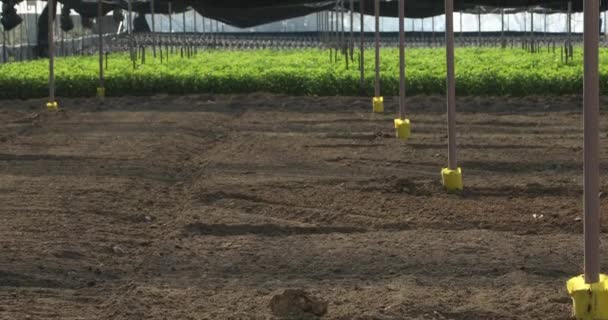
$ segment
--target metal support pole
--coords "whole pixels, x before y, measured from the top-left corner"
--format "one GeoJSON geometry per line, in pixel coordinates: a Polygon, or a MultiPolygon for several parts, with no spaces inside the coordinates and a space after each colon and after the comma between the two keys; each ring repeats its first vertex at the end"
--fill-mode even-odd
{"type": "MultiPolygon", "coordinates": [[[[103,59],[104,55],[103,48],[103,32],[102,34],[103,29],[102,8],[102,0],[97,0],[97,26],[98,32],[99,66],[99,86],[98,90],[103,90],[105,87],[104,71],[103,64],[103,59]]],[[[102,95],[99,93],[98,91],[98,95],[102,95]]]]}
{"type": "Polygon", "coordinates": [[[481,40],[481,7],[479,7],[478,10],[478,36],[480,42],[481,40]]]}
{"type": "Polygon", "coordinates": [[[459,12],[460,24],[460,36],[462,40],[462,38],[464,33],[463,28],[463,13],[461,12],[459,12]]]}
{"type": "Polygon", "coordinates": [[[584,0],[584,223],[585,245],[585,281],[589,284],[599,282],[600,264],[599,253],[600,235],[599,198],[599,91],[599,32],[598,28],[599,20],[599,0],[584,0]]]}
{"type": "Polygon", "coordinates": [[[2,51],[3,63],[7,63],[8,62],[7,51],[7,34],[6,30],[3,29],[2,33],[3,39],[2,51]]]}
{"type": "MultiPolygon", "coordinates": [[[[48,17],[48,40],[49,62],[49,103],[55,103],[55,85],[54,62],[55,50],[53,21],[54,21],[55,10],[54,7],[54,0],[47,1],[48,17]]],[[[52,104],[50,109],[53,109],[52,104]]]]}
{"type": "Polygon", "coordinates": [[[544,24],[543,31],[545,38],[547,35],[547,16],[546,11],[543,16],[544,20],[544,24]]]}
{"type": "Polygon", "coordinates": [[[431,16],[432,31],[431,29],[432,33],[432,42],[433,46],[434,46],[436,38],[435,40],[435,16],[433,16],[432,18],[431,16]]]}
{"type": "Polygon", "coordinates": [[[482,24],[481,20],[482,16],[481,11],[482,13],[481,7],[478,7],[478,15],[477,19],[478,25],[478,36],[481,42],[482,32],[482,24]]]}
{"type": "Polygon", "coordinates": [[[400,73],[399,96],[399,119],[405,120],[405,29],[404,23],[405,13],[405,9],[404,0],[399,0],[398,11],[399,9],[399,65],[400,73]]]}
{"type": "Polygon", "coordinates": [[[152,35],[152,41],[153,57],[156,58],[156,46],[157,42],[155,28],[155,11],[154,4],[155,0],[151,0],[150,3],[151,16],[152,28],[151,27],[152,35]]]}
{"type": "Polygon", "coordinates": [[[354,0],[350,0],[350,42],[349,44],[350,56],[352,62],[354,58],[354,43],[355,45],[354,36],[354,0]]]}
{"type": "Polygon", "coordinates": [[[506,44],[504,36],[505,29],[504,12],[504,8],[501,8],[501,47],[504,48],[506,47],[506,44]]]}
{"type": "Polygon", "coordinates": [[[535,45],[534,41],[535,37],[534,32],[534,12],[532,8],[530,13],[531,17],[531,26],[530,30],[531,40],[531,51],[534,52],[535,52],[535,45]]]}
{"type": "Polygon", "coordinates": [[[375,97],[380,97],[381,93],[380,82],[380,0],[375,0],[375,10],[374,8],[375,14],[375,97]]]}
{"type": "Polygon", "coordinates": [[[134,42],[133,29],[132,8],[132,4],[131,0],[127,0],[128,10],[128,21],[127,25],[128,31],[128,38],[129,48],[130,54],[134,70],[136,67],[136,55],[134,51],[134,42]]]}
{"type": "Polygon", "coordinates": [[[66,56],[65,49],[65,31],[62,29],[60,29],[61,39],[61,56],[66,56]]]}
{"type": "Polygon", "coordinates": [[[446,41],[447,75],[447,115],[448,137],[448,169],[453,170],[457,170],[457,157],[456,134],[456,115],[455,106],[456,102],[455,91],[455,77],[454,54],[454,42],[453,19],[453,0],[445,0],[446,41]]]}
{"type": "Polygon", "coordinates": [[[205,24],[206,20],[204,15],[201,15],[202,25],[202,31],[204,36],[206,32],[206,26],[205,24]]]}
{"type": "Polygon", "coordinates": [[[3,63],[7,63],[8,62],[7,49],[7,34],[6,30],[3,29],[2,34],[3,38],[2,51],[3,63]]]}
{"type": "Polygon", "coordinates": [[[571,44],[571,21],[572,7],[572,3],[570,0],[568,3],[567,23],[567,40],[568,50],[571,44]]]}
{"type": "MultiPolygon", "coordinates": [[[[182,31],[183,35],[182,40],[183,41],[182,46],[182,50],[186,49],[185,48],[186,40],[186,16],[185,7],[184,5],[184,10],[182,13],[183,33],[182,31]]],[[[183,0],[182,1],[184,4],[183,0]]]]}
{"type": "MultiPolygon", "coordinates": [[[[27,17],[19,27],[19,44],[20,42],[19,51],[20,61],[22,61],[24,60],[23,51],[24,45],[23,36],[23,32],[24,26],[27,22],[27,17]]],[[[62,54],[63,52],[63,31],[62,33],[62,54]]]]}
{"type": "Polygon", "coordinates": [[[364,34],[365,30],[364,25],[364,0],[360,0],[360,87],[361,95],[364,95],[365,91],[365,62],[364,58],[365,46],[364,40],[365,35],[364,34]]]}
{"type": "Polygon", "coordinates": [[[605,11],[604,14],[604,39],[607,45],[608,43],[608,11],[605,11]]]}
{"type": "Polygon", "coordinates": [[[195,34],[198,32],[197,23],[197,13],[195,9],[194,8],[193,6],[193,20],[194,26],[193,30],[195,34]]]}
{"type": "Polygon", "coordinates": [[[169,33],[173,33],[173,25],[172,20],[173,22],[172,16],[173,18],[172,3],[170,2],[168,2],[168,6],[169,24],[169,33]]]}
{"type": "Polygon", "coordinates": [[[345,13],[343,0],[341,0],[340,3],[340,45],[341,51],[345,56],[346,65],[348,66],[348,55],[345,49],[346,49],[345,44],[345,38],[344,17],[344,11],[345,13]]]}

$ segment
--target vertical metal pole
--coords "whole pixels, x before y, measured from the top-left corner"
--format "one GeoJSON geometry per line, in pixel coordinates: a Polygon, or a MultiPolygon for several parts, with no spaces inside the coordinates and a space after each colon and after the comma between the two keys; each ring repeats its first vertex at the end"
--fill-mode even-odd
{"type": "MultiPolygon", "coordinates": [[[[24,43],[23,38],[23,32],[24,26],[26,23],[27,17],[26,15],[26,20],[25,18],[23,22],[19,27],[19,37],[20,47],[19,45],[20,50],[19,57],[20,55],[20,60],[22,61],[24,60],[23,51],[24,43]]],[[[63,49],[63,39],[62,41],[62,51],[63,49]]]]}
{"type": "Polygon", "coordinates": [[[355,42],[354,39],[354,0],[350,0],[350,43],[349,45],[351,62],[353,60],[354,54],[354,46],[355,42]]]}
{"type": "Polygon", "coordinates": [[[543,19],[544,17],[544,25],[543,30],[545,38],[547,34],[547,16],[546,12],[542,13],[544,14],[543,19]]]}
{"type": "Polygon", "coordinates": [[[604,39],[607,44],[608,44],[608,11],[605,11],[604,14],[604,39]]]}
{"type": "Polygon", "coordinates": [[[193,12],[193,20],[194,26],[193,30],[195,34],[198,32],[197,23],[197,14],[198,14],[196,10],[195,11],[194,7],[192,8],[193,12]]]}
{"type": "Polygon", "coordinates": [[[432,18],[431,16],[432,31],[431,29],[432,33],[432,43],[434,47],[435,41],[435,16],[434,16],[432,18]]]}
{"type": "Polygon", "coordinates": [[[365,89],[365,62],[364,58],[365,46],[364,40],[365,35],[364,20],[364,0],[360,0],[360,87],[361,95],[364,95],[365,89]]]}
{"type": "Polygon", "coordinates": [[[35,22],[36,28],[36,30],[39,30],[38,12],[38,5],[39,1],[35,1],[35,18],[36,24],[35,22]]]}
{"type": "Polygon", "coordinates": [[[151,0],[150,3],[151,16],[152,28],[151,27],[152,33],[152,41],[153,57],[156,58],[156,46],[157,42],[155,28],[155,9],[154,4],[155,0],[151,0]]]}
{"type": "Polygon", "coordinates": [[[172,20],[173,22],[172,16],[173,18],[172,3],[170,2],[168,2],[168,6],[169,24],[169,33],[173,33],[173,25],[172,20]]]}
{"type": "MultiPolygon", "coordinates": [[[[184,10],[182,14],[183,29],[183,33],[182,42],[183,40],[182,46],[182,50],[186,49],[185,48],[186,40],[186,16],[185,7],[184,5],[184,10]]],[[[182,4],[183,2],[184,4],[186,3],[182,0],[182,4]]]]}
{"type": "Polygon", "coordinates": [[[531,18],[531,26],[530,30],[531,40],[531,48],[532,52],[535,52],[535,45],[534,41],[535,37],[534,32],[534,12],[532,8],[530,12],[531,18]]]}
{"type": "Polygon", "coordinates": [[[570,46],[571,42],[571,19],[572,7],[572,3],[570,0],[568,3],[567,23],[567,41],[568,47],[570,46]]]}
{"type": "Polygon", "coordinates": [[[599,113],[599,36],[598,26],[599,22],[599,0],[584,0],[584,222],[585,244],[585,281],[590,284],[599,282],[600,263],[599,254],[600,233],[599,200],[599,113]]]}
{"type": "Polygon", "coordinates": [[[453,0],[445,0],[446,42],[447,74],[447,115],[448,137],[448,169],[453,170],[457,170],[457,157],[456,134],[456,115],[455,106],[456,102],[455,93],[455,77],[454,54],[454,42],[453,19],[453,0]]]}
{"type": "Polygon", "coordinates": [[[97,21],[98,19],[97,27],[98,31],[99,61],[99,88],[104,88],[105,86],[104,72],[103,63],[103,35],[102,31],[103,27],[102,10],[102,0],[97,0],[97,21]]]}
{"type": "Polygon", "coordinates": [[[398,11],[399,9],[399,65],[400,73],[399,96],[399,117],[401,120],[405,120],[405,31],[404,33],[405,25],[404,27],[405,9],[404,0],[399,0],[398,11]]]}
{"type": "Polygon", "coordinates": [[[380,97],[381,93],[380,82],[380,0],[375,0],[375,97],[380,97]]]}
{"type": "MultiPolygon", "coordinates": [[[[29,49],[26,52],[26,58],[30,58],[32,50],[30,50],[30,36],[29,32],[30,26],[29,19],[29,15],[28,13],[25,17],[23,26],[25,30],[25,44],[27,49],[29,49]]],[[[29,7],[26,2],[25,8],[28,9],[29,9],[29,7]]]]}
{"type": "Polygon", "coordinates": [[[49,102],[54,104],[55,100],[55,85],[54,62],[55,49],[54,38],[54,30],[53,26],[54,16],[54,0],[50,0],[47,2],[48,16],[48,40],[49,62],[49,102]]]}
{"type": "Polygon", "coordinates": [[[3,29],[2,33],[3,37],[3,48],[2,53],[3,59],[3,63],[7,63],[8,58],[7,55],[7,44],[6,37],[7,39],[7,34],[6,30],[3,29]]]}
{"type": "Polygon", "coordinates": [[[460,24],[460,32],[461,40],[463,35],[464,34],[463,27],[463,13],[461,12],[459,12],[460,24]]]}
{"type": "Polygon", "coordinates": [[[504,13],[504,8],[501,8],[501,45],[503,49],[504,47],[505,49],[506,45],[504,37],[505,28],[504,13]]]}
{"type": "Polygon", "coordinates": [[[523,33],[524,31],[524,37],[527,32],[527,13],[525,10],[523,13],[524,24],[524,28],[523,33]]]}
{"type": "Polygon", "coordinates": [[[340,16],[340,44],[342,52],[345,56],[346,63],[348,66],[348,55],[346,51],[344,50],[346,49],[345,42],[345,37],[344,16],[344,12],[345,12],[343,0],[341,0],[340,3],[340,11],[341,9],[340,16]]]}
{"type": "MultiPolygon", "coordinates": [[[[61,56],[66,56],[65,49],[65,32],[64,30],[60,28],[61,40],[61,56]]],[[[63,4],[62,5],[63,7],[63,4]]],[[[63,8],[62,9],[63,11],[63,8]]]]}
{"type": "Polygon", "coordinates": [[[128,22],[127,24],[129,41],[129,49],[131,58],[133,65],[134,70],[136,66],[136,58],[134,50],[134,45],[133,28],[132,9],[132,5],[131,0],[127,0],[128,10],[128,22]]]}
{"type": "Polygon", "coordinates": [[[478,36],[480,42],[481,40],[481,7],[478,7],[478,36]]]}

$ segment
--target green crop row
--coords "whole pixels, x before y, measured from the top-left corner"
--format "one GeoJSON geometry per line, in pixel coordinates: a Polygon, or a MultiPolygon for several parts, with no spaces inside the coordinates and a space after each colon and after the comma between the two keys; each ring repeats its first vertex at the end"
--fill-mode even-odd
{"type": "MultiPolygon", "coordinates": [[[[204,51],[189,59],[173,55],[161,63],[159,56],[154,60],[150,51],[146,55],[146,63],[134,70],[127,54],[114,54],[109,57],[106,73],[107,94],[111,96],[126,95],[146,95],[158,93],[178,94],[195,93],[244,93],[261,91],[294,95],[359,95],[360,77],[356,61],[347,69],[343,56],[336,62],[330,62],[328,51],[314,50],[286,51],[260,50],[256,51],[204,51]]],[[[560,54],[546,53],[531,54],[519,49],[497,49],[463,48],[456,51],[457,95],[550,95],[577,94],[582,92],[582,53],[577,49],[574,61],[568,65],[561,62],[560,54]]],[[[406,53],[406,89],[408,95],[427,94],[443,94],[445,90],[445,53],[442,48],[429,49],[408,49],[406,53]]],[[[48,92],[48,59],[0,65],[0,99],[45,97],[48,92]]],[[[99,82],[97,56],[59,58],[56,62],[56,94],[61,97],[81,97],[94,96],[99,82]]],[[[399,86],[398,53],[397,49],[382,49],[381,84],[383,96],[397,96],[399,86]]],[[[373,51],[368,52],[365,63],[366,74],[365,79],[367,95],[373,95],[374,73],[374,60],[373,51]]],[[[601,87],[604,94],[608,94],[608,50],[603,50],[601,54],[601,87]]]]}

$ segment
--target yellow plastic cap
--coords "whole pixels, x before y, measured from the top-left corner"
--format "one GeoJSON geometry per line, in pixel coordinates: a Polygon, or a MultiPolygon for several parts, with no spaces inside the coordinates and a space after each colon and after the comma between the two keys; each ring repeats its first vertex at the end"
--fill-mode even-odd
{"type": "Polygon", "coordinates": [[[58,108],[58,104],[55,100],[54,102],[47,102],[46,106],[47,108],[47,110],[52,111],[56,111],[58,108]]]}
{"type": "Polygon", "coordinates": [[[98,87],[97,90],[97,97],[100,98],[105,98],[106,94],[106,91],[104,87],[98,87]]]}
{"type": "Polygon", "coordinates": [[[373,112],[376,113],[383,113],[384,111],[384,101],[383,97],[374,97],[373,100],[373,112]]]}
{"type": "Polygon", "coordinates": [[[442,183],[448,191],[462,191],[463,189],[462,171],[460,167],[454,170],[450,170],[449,168],[443,168],[441,172],[442,178],[442,183]]]}
{"type": "Polygon", "coordinates": [[[608,276],[604,275],[600,275],[600,282],[592,284],[587,284],[583,275],[570,279],[567,283],[567,290],[573,301],[573,315],[576,319],[583,320],[608,320],[608,276]]]}
{"type": "Polygon", "coordinates": [[[407,139],[409,138],[411,133],[411,129],[410,120],[408,119],[395,119],[394,121],[396,133],[397,138],[402,139],[407,139]]]}

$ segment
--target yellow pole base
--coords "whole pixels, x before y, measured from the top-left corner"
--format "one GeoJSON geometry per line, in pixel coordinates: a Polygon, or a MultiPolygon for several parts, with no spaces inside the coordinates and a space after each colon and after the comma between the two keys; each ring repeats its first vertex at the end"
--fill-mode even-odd
{"type": "Polygon", "coordinates": [[[450,192],[457,191],[462,191],[463,189],[462,171],[460,167],[454,170],[450,170],[449,168],[443,168],[441,172],[442,178],[442,183],[445,188],[450,192]]]}
{"type": "Polygon", "coordinates": [[[411,133],[411,129],[410,120],[408,119],[400,120],[402,119],[395,119],[394,121],[396,133],[396,137],[400,139],[407,139],[409,138],[411,133]]]}
{"type": "Polygon", "coordinates": [[[579,320],[608,320],[608,276],[604,275],[600,275],[600,280],[598,283],[590,284],[585,283],[585,279],[583,275],[570,279],[567,283],[567,290],[573,301],[573,316],[579,320]]]}
{"type": "Polygon", "coordinates": [[[373,112],[376,113],[383,113],[384,111],[384,101],[383,97],[374,97],[373,100],[373,112]]]}
{"type": "Polygon", "coordinates": [[[47,102],[46,107],[47,107],[47,111],[57,111],[58,109],[58,104],[55,100],[54,102],[47,102]]]}
{"type": "Polygon", "coordinates": [[[104,87],[98,87],[97,90],[97,97],[102,99],[105,98],[106,94],[106,91],[104,87]]]}

